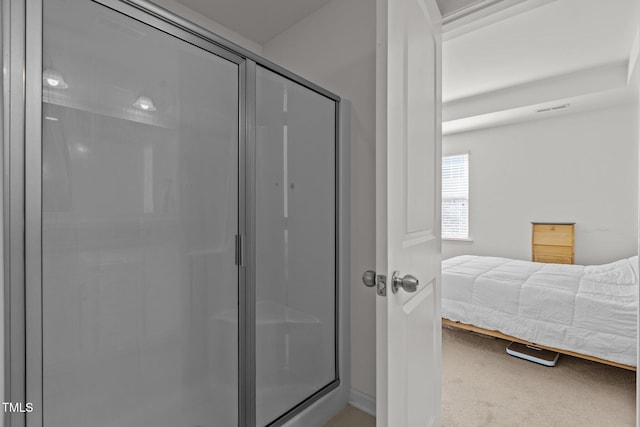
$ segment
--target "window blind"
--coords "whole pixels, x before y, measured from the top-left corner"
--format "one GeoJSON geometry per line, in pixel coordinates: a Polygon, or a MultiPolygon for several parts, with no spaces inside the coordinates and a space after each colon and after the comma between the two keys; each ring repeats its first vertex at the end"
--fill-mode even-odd
{"type": "Polygon", "coordinates": [[[444,156],[442,162],[442,238],[448,238],[469,239],[469,155],[467,153],[462,155],[444,156]]]}

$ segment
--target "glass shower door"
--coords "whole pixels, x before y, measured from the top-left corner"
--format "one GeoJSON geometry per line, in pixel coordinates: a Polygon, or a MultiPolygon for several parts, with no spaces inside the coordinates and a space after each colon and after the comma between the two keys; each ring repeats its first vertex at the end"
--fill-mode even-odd
{"type": "Polygon", "coordinates": [[[238,231],[239,64],[88,0],[44,0],[42,185],[43,425],[50,427],[185,427],[238,425],[238,269],[235,263],[235,237],[238,231]]]}
{"type": "Polygon", "coordinates": [[[285,77],[259,66],[256,72],[256,323],[256,416],[258,426],[268,425],[335,383],[337,379],[336,306],[336,102],[285,77]]]}

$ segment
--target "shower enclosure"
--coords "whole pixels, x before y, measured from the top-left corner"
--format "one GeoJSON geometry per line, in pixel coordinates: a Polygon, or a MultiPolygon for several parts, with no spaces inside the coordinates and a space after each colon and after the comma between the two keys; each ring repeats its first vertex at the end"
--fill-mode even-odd
{"type": "Polygon", "coordinates": [[[86,427],[152,426],[159,427],[317,425],[345,403],[348,390],[348,299],[345,285],[348,279],[348,126],[348,113],[339,97],[143,0],[26,0],[2,0],[3,81],[5,344],[5,401],[31,403],[34,411],[5,412],[5,426],[86,427]]]}

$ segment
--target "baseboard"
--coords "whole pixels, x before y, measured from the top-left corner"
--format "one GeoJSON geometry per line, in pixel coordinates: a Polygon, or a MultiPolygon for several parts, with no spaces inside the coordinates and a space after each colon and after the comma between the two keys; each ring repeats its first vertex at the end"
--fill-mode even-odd
{"type": "Polygon", "coordinates": [[[358,409],[375,417],[376,413],[376,402],[374,397],[370,396],[352,388],[349,394],[349,404],[358,409]]]}

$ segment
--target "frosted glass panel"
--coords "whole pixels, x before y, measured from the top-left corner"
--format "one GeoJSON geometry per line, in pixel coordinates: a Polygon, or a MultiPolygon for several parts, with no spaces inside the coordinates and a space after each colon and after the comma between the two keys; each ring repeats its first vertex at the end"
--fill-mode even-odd
{"type": "Polygon", "coordinates": [[[237,424],[238,366],[238,275],[234,257],[234,238],[238,228],[238,66],[212,54],[87,0],[48,0],[44,2],[43,157],[43,418],[46,427],[160,427],[231,426],[237,424]]]}
{"type": "Polygon", "coordinates": [[[336,378],[335,361],[335,185],[335,102],[259,66],[257,72],[257,136],[256,277],[257,307],[256,320],[257,421],[260,426],[267,424],[285,413],[336,378]]]}

